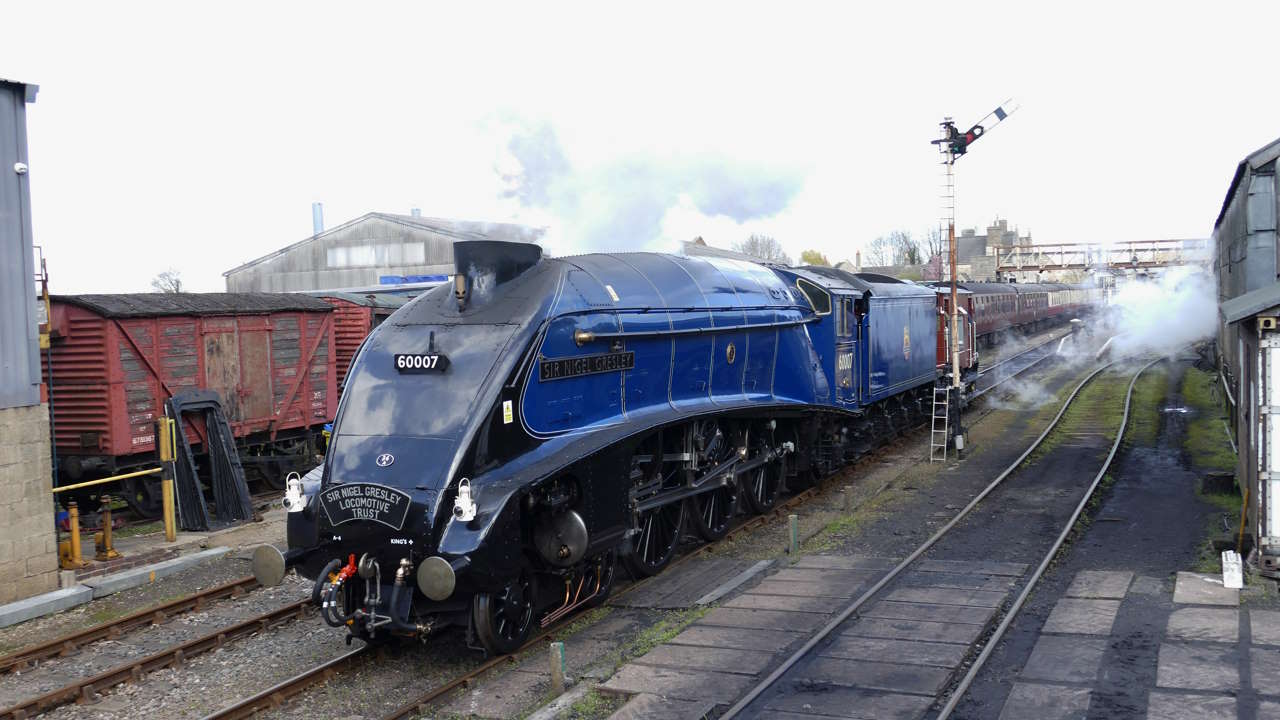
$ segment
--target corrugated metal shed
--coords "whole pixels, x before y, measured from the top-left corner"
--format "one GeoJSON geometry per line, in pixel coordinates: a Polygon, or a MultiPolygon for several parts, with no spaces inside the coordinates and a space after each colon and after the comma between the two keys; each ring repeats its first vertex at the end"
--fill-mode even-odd
{"type": "Polygon", "coordinates": [[[363,216],[241,265],[224,273],[227,290],[231,292],[302,292],[378,285],[382,276],[418,276],[449,275],[453,273],[453,245],[454,241],[483,239],[533,243],[543,234],[543,229],[513,224],[443,219],[386,213],[369,213],[363,216]]]}
{"type": "Polygon", "coordinates": [[[25,105],[35,100],[37,86],[14,81],[0,79],[0,408],[36,405],[40,400],[40,372],[38,327],[36,317],[34,271],[29,186],[29,175],[24,171],[28,162],[25,105]]]}

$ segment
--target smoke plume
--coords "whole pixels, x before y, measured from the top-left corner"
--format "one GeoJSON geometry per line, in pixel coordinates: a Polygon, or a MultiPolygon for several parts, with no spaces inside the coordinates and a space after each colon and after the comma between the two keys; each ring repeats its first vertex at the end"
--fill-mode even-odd
{"type": "Polygon", "coordinates": [[[742,222],[771,217],[787,207],[803,185],[803,174],[794,169],[742,160],[712,153],[678,156],[636,154],[619,156],[587,167],[573,163],[554,129],[548,123],[506,122],[500,130],[506,134],[504,150],[495,168],[501,181],[503,197],[516,203],[515,215],[519,221],[548,227],[543,243],[554,254],[610,250],[676,250],[678,241],[693,239],[664,237],[663,222],[669,210],[694,208],[706,218],[742,222]]]}

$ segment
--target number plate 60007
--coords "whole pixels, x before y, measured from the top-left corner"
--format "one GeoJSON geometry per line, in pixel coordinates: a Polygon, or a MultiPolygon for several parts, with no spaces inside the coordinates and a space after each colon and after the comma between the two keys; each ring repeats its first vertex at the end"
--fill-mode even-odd
{"type": "Polygon", "coordinates": [[[423,354],[394,354],[394,363],[397,370],[402,373],[416,373],[420,374],[442,372],[448,368],[449,360],[445,355],[437,353],[427,353],[423,354]]]}

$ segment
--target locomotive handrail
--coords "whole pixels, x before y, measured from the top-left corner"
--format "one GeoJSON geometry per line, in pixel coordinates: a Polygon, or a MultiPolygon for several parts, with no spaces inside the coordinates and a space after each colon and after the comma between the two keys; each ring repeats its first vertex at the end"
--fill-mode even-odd
{"type": "Polygon", "coordinates": [[[662,336],[682,336],[714,334],[760,329],[791,327],[816,322],[821,318],[814,316],[793,320],[773,321],[768,323],[746,324],[693,328],[640,330],[636,331],[598,332],[579,330],[574,332],[574,340],[579,345],[602,339],[619,339],[662,336]]]}
{"type": "Polygon", "coordinates": [[[676,307],[670,306],[598,307],[570,310],[557,313],[555,317],[565,317],[575,315],[586,315],[612,312],[617,313],[647,313],[670,312],[716,312],[762,310],[795,310],[812,312],[812,307],[796,304],[768,304],[766,305],[732,305],[710,306],[688,306],[676,307]]]}

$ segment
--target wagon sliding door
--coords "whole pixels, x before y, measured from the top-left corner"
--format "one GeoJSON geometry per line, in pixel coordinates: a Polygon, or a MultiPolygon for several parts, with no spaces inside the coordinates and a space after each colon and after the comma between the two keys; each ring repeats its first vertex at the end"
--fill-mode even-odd
{"type": "Polygon", "coordinates": [[[228,318],[206,319],[203,332],[203,348],[206,386],[218,392],[228,420],[232,423],[238,423],[269,419],[272,413],[272,392],[270,368],[270,341],[266,318],[228,318]]]}
{"type": "Polygon", "coordinates": [[[206,387],[218,393],[229,421],[236,422],[241,419],[240,400],[240,353],[234,318],[219,318],[205,320],[202,336],[206,387]]]}
{"type": "Polygon", "coordinates": [[[273,404],[271,368],[271,346],[268,321],[265,317],[257,318],[239,318],[240,384],[242,395],[239,404],[242,415],[241,420],[250,422],[269,419],[273,413],[273,404]]]}

